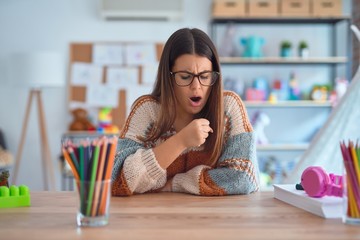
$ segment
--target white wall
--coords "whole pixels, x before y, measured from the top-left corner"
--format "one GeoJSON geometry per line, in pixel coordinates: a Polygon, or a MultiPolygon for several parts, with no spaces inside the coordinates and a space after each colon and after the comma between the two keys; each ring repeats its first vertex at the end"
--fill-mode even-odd
{"type": "MultiPolygon", "coordinates": [[[[70,42],[118,41],[148,41],[165,42],[172,32],[183,27],[196,27],[204,30],[209,33],[209,23],[211,0],[184,0],[185,15],[183,21],[173,22],[120,21],[106,22],[99,18],[98,9],[98,0],[12,0],[10,1],[0,1],[0,127],[4,132],[9,150],[15,155],[18,147],[28,94],[25,89],[15,88],[8,83],[5,68],[6,62],[11,53],[21,51],[55,51],[63,53],[66,58],[64,65],[65,69],[68,61],[69,47],[70,42]]],[[[67,92],[65,88],[44,89],[43,96],[50,147],[57,177],[57,189],[60,189],[60,180],[58,163],[61,135],[66,131],[71,118],[67,110],[67,92]]],[[[39,132],[36,107],[33,106],[21,165],[18,180],[18,184],[26,184],[33,190],[43,190],[39,132]]],[[[344,0],[344,13],[349,14],[351,0],[344,0]]],[[[268,35],[272,33],[270,29],[261,29],[261,32],[268,35]]],[[[256,70],[250,72],[255,75],[256,70]]],[[[243,74],[249,78],[252,76],[243,74]]]]}
{"type": "MultiPolygon", "coordinates": [[[[4,132],[9,150],[15,155],[17,151],[28,97],[27,90],[14,87],[9,84],[5,73],[5,66],[9,55],[14,52],[23,51],[55,51],[63,53],[66,58],[65,67],[67,63],[69,43],[74,42],[109,41],[148,41],[165,42],[172,32],[183,27],[196,27],[208,32],[208,21],[210,13],[211,0],[184,0],[185,15],[182,21],[171,22],[167,21],[156,21],[152,22],[138,21],[118,21],[106,22],[100,19],[98,12],[98,0],[12,0],[10,1],[0,1],[0,127],[4,132]]],[[[59,159],[61,135],[66,131],[71,118],[67,110],[67,94],[66,87],[43,90],[43,97],[51,152],[56,174],[57,189],[60,189],[59,159]]],[[[33,190],[43,190],[43,180],[41,164],[39,129],[37,119],[37,107],[33,105],[30,118],[17,184],[26,184],[33,190]]]]}

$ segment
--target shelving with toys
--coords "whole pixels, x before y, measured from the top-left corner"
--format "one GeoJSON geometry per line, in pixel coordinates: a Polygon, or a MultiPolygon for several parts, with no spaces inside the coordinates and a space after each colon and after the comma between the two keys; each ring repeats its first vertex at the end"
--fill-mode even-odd
{"type": "MultiPolygon", "coordinates": [[[[285,175],[290,172],[303,152],[307,149],[313,137],[327,119],[333,108],[346,90],[347,84],[347,79],[351,79],[351,60],[350,26],[351,18],[339,15],[328,17],[301,16],[293,17],[260,17],[248,17],[244,16],[223,18],[215,17],[211,20],[211,36],[219,51],[225,88],[236,92],[242,97],[248,110],[249,117],[253,121],[256,115],[267,115],[268,123],[260,128],[257,151],[260,169],[263,175],[262,179],[263,185],[268,186],[275,183],[280,183],[285,175]],[[285,54],[283,49],[290,46],[290,51],[285,54]],[[264,136],[268,140],[263,142],[264,136]]],[[[254,129],[259,131],[257,123],[253,122],[254,129]]]]}

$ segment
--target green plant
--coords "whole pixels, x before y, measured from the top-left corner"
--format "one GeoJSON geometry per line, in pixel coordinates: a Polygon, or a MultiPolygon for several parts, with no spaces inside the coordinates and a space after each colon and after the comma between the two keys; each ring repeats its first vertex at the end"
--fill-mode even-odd
{"type": "Polygon", "coordinates": [[[308,48],[308,45],[306,41],[300,41],[298,49],[299,48],[300,49],[304,49],[308,48]]]}
{"type": "Polygon", "coordinates": [[[292,47],[292,45],[290,41],[284,40],[286,41],[282,41],[281,44],[281,48],[284,49],[288,49],[292,47]]]}

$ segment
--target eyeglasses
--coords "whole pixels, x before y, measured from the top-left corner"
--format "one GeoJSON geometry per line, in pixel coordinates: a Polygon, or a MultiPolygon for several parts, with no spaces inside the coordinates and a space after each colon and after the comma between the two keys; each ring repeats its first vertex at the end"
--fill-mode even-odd
{"type": "Polygon", "coordinates": [[[216,82],[220,75],[220,73],[215,71],[205,71],[198,74],[190,73],[192,72],[183,71],[180,71],[176,72],[170,72],[170,73],[178,86],[183,86],[181,87],[189,86],[193,81],[195,77],[197,77],[201,85],[206,86],[211,86],[216,82]]]}

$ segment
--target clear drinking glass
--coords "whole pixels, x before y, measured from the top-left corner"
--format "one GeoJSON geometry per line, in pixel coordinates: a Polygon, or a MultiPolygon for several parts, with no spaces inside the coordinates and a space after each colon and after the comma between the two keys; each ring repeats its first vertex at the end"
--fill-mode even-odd
{"type": "Polygon", "coordinates": [[[353,179],[350,177],[351,173],[348,173],[346,168],[344,165],[343,170],[343,180],[342,178],[343,186],[343,218],[342,216],[343,223],[356,225],[360,225],[360,202],[357,202],[356,199],[360,200],[356,195],[360,193],[360,189],[356,189],[354,188],[352,183],[353,179]]]}
{"type": "Polygon", "coordinates": [[[77,187],[79,195],[79,204],[77,216],[77,225],[81,227],[97,227],[107,225],[109,220],[110,191],[111,187],[111,180],[106,180],[102,181],[77,181],[77,187]]]}
{"type": "Polygon", "coordinates": [[[77,218],[77,225],[82,227],[86,226],[90,227],[103,226],[108,224],[109,214],[109,207],[111,191],[111,175],[117,144],[117,136],[104,136],[106,135],[88,137],[80,135],[72,138],[66,137],[62,137],[62,150],[65,160],[72,172],[76,183],[79,199],[77,218]]]}

